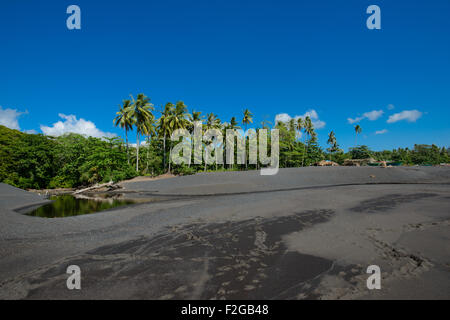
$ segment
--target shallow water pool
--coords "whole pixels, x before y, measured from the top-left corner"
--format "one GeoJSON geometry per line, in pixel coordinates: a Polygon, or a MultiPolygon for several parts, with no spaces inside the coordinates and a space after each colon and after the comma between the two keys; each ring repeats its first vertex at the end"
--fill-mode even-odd
{"type": "Polygon", "coordinates": [[[102,199],[98,198],[94,199],[78,198],[71,195],[61,195],[59,196],[51,196],[50,199],[54,202],[46,204],[31,211],[25,214],[33,216],[48,218],[57,218],[89,214],[125,205],[128,205],[139,202],[131,199],[106,198],[102,199]]]}

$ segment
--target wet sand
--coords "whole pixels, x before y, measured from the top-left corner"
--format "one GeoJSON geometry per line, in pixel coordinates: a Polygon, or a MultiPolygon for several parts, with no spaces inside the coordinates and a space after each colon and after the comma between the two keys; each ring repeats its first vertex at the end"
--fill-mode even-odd
{"type": "Polygon", "coordinates": [[[282,169],[277,176],[259,176],[257,172],[210,173],[169,179],[129,182],[123,185],[128,195],[138,197],[159,197],[164,200],[124,207],[89,215],[55,219],[46,219],[22,215],[14,210],[44,201],[37,195],[0,183],[0,299],[319,299],[450,299],[450,169],[429,167],[393,168],[350,167],[282,169]],[[379,265],[382,272],[382,290],[369,290],[366,286],[366,267],[373,264],[379,265]],[[75,264],[82,269],[82,289],[70,291],[66,287],[66,267],[75,264]]]}

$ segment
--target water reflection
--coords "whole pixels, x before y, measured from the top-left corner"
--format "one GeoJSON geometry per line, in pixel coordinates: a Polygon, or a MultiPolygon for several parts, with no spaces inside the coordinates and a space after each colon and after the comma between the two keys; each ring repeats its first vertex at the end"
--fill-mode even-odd
{"type": "Polygon", "coordinates": [[[75,197],[71,195],[63,195],[59,196],[51,196],[49,200],[54,200],[53,202],[42,206],[28,213],[26,215],[49,218],[55,218],[73,216],[93,213],[116,207],[136,203],[137,201],[130,199],[106,198],[105,199],[93,198],[79,196],[75,197]]]}

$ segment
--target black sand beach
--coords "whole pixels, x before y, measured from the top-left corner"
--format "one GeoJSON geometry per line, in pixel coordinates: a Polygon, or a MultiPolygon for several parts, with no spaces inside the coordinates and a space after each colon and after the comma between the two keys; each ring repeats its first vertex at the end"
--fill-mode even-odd
{"type": "Polygon", "coordinates": [[[26,216],[16,211],[21,208],[47,202],[43,197],[0,183],[0,299],[273,299],[450,299],[450,169],[443,167],[338,167],[310,168],[281,169],[276,176],[260,176],[258,172],[211,173],[160,180],[122,183],[123,190],[129,197],[158,197],[165,200],[122,207],[89,215],[52,219],[26,216]],[[78,264],[82,271],[82,290],[66,289],[66,267],[78,264]],[[382,286],[380,290],[369,290],[366,286],[366,268],[373,264],[381,266],[382,286]]]}

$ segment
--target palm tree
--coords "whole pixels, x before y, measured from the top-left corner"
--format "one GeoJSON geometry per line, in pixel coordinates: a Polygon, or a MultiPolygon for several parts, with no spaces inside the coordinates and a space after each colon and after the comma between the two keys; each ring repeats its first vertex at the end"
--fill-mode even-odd
{"type": "Polygon", "coordinates": [[[310,145],[311,141],[317,137],[317,135],[315,131],[314,130],[314,126],[309,116],[306,116],[304,122],[305,129],[304,127],[305,132],[308,136],[308,142],[307,140],[308,148],[308,152],[310,152],[310,145]]]}
{"type": "Polygon", "coordinates": [[[337,142],[334,131],[331,131],[328,136],[327,144],[331,145],[330,146],[330,148],[328,149],[330,153],[330,161],[331,159],[331,154],[336,151],[337,147],[337,142]]]}
{"type": "Polygon", "coordinates": [[[230,120],[229,127],[231,129],[239,129],[240,127],[238,126],[238,122],[236,121],[236,117],[232,117],[230,120]]]}
{"type": "Polygon", "coordinates": [[[133,121],[136,126],[136,144],[137,142],[136,148],[137,152],[136,153],[136,171],[139,172],[139,138],[140,134],[145,134],[146,130],[144,125],[151,119],[155,119],[151,111],[154,110],[153,106],[150,102],[150,98],[141,93],[137,95],[136,100],[131,96],[133,102],[129,110],[129,115],[133,120],[133,121]]]}
{"type": "MultiPolygon", "coordinates": [[[[247,133],[247,125],[253,122],[253,116],[251,112],[247,109],[244,110],[244,111],[242,123],[245,125],[245,130],[247,133]]],[[[245,159],[246,169],[248,168],[247,159],[247,151],[245,154],[245,159]]],[[[245,138],[245,142],[247,140],[246,136],[245,138]]]]}
{"type": "MultiPolygon", "coordinates": [[[[198,111],[192,110],[191,114],[188,114],[189,123],[188,124],[188,128],[191,134],[195,133],[194,132],[194,123],[197,122],[203,122],[203,116],[202,116],[200,111],[198,111]]],[[[193,154],[194,156],[195,150],[192,155],[189,157],[189,161],[188,166],[189,168],[191,166],[192,158],[193,154]]]]}
{"type": "Polygon", "coordinates": [[[315,133],[314,131],[314,127],[310,117],[308,115],[305,119],[305,132],[306,132],[308,136],[308,140],[310,140],[311,136],[315,133]]]}
{"type": "Polygon", "coordinates": [[[269,129],[269,125],[273,124],[269,121],[264,120],[262,121],[261,122],[261,129],[269,129]]]}
{"type": "MultiPolygon", "coordinates": [[[[299,134],[299,139],[301,142],[301,135],[305,126],[305,122],[303,118],[299,117],[297,120],[296,125],[296,129],[298,130],[299,134]]],[[[306,144],[303,144],[304,148],[304,150],[302,158],[302,166],[304,165],[304,161],[306,150],[306,144]]]]}
{"type": "Polygon", "coordinates": [[[188,115],[188,118],[190,123],[188,124],[190,132],[193,133],[194,127],[194,122],[200,121],[204,121],[203,116],[201,116],[201,112],[199,111],[192,110],[191,114],[188,115]]]}
{"type": "MultiPolygon", "coordinates": [[[[170,134],[176,130],[179,129],[186,129],[190,124],[189,119],[188,121],[187,106],[182,101],[178,101],[175,106],[175,107],[169,116],[168,127],[168,134],[170,131],[170,134]]],[[[168,171],[170,174],[171,168],[171,163],[170,154],[169,157],[169,164],[168,171]]]]}
{"type": "Polygon", "coordinates": [[[163,111],[161,111],[161,116],[158,121],[157,130],[158,130],[158,134],[163,136],[163,168],[165,171],[166,165],[166,139],[168,135],[169,137],[171,133],[169,124],[171,116],[173,112],[174,106],[172,103],[168,102],[165,106],[163,111]]]}
{"type": "Polygon", "coordinates": [[[359,135],[362,131],[362,129],[360,125],[355,125],[354,128],[356,134],[355,139],[355,146],[357,146],[357,139],[358,133],[359,135]]]}
{"type": "Polygon", "coordinates": [[[129,148],[127,132],[132,129],[133,125],[132,120],[129,116],[128,110],[129,110],[132,104],[130,100],[123,100],[123,103],[121,107],[119,104],[119,111],[115,113],[118,115],[114,118],[113,122],[116,127],[119,126],[123,129],[125,130],[126,142],[126,146],[127,160],[128,164],[130,163],[129,154],[129,148]]]}
{"type": "MultiPolygon", "coordinates": [[[[148,172],[149,165],[150,149],[150,136],[154,136],[155,134],[155,128],[154,126],[155,120],[153,115],[151,118],[147,119],[143,126],[143,132],[147,137],[147,163],[146,172],[148,172]]],[[[153,171],[152,174],[153,176],[153,171]]]]}
{"type": "Polygon", "coordinates": [[[291,118],[288,123],[289,131],[294,132],[296,128],[296,122],[294,118],[291,118]]]}
{"type": "MultiPolygon", "coordinates": [[[[232,117],[230,120],[230,122],[225,125],[223,129],[224,129],[224,146],[227,142],[226,137],[226,133],[227,129],[233,130],[237,129],[241,129],[240,128],[236,119],[236,117],[232,117]]],[[[234,166],[233,165],[232,163],[229,163],[229,167],[230,169],[234,166]]],[[[224,153],[225,158],[226,158],[226,154],[224,153]]],[[[234,147],[232,152],[234,153],[234,147]]],[[[224,165],[225,167],[225,162],[227,161],[224,161],[224,165]]],[[[234,146],[234,141],[233,140],[233,144],[234,146]]]]}
{"type": "MultiPolygon", "coordinates": [[[[221,127],[221,120],[213,113],[209,113],[207,116],[207,120],[205,125],[204,128],[205,132],[210,129],[220,129],[221,127]]],[[[205,158],[205,160],[204,171],[206,171],[207,167],[207,163],[205,158]]],[[[217,169],[217,157],[216,159],[216,171],[217,169]]],[[[211,142],[208,142],[207,145],[211,144],[211,142]]]]}

